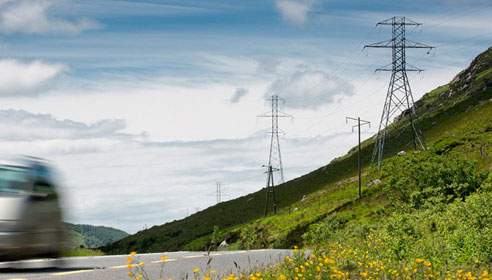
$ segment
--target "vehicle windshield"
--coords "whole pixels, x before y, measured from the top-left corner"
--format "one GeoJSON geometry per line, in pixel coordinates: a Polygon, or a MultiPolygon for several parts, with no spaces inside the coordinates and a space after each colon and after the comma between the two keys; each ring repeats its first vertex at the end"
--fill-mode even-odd
{"type": "Polygon", "coordinates": [[[26,175],[26,170],[22,168],[14,167],[0,166],[0,194],[10,193],[17,194],[23,193],[27,191],[29,186],[28,183],[28,179],[26,175]]]}

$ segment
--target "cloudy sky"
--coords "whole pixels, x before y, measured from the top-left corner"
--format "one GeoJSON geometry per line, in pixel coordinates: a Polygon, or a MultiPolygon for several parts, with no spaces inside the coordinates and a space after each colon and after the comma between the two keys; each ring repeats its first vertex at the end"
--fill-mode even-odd
{"type": "Polygon", "coordinates": [[[158,0],[136,1],[110,0],[0,0],[0,153],[39,156],[52,160],[62,175],[67,221],[117,227],[132,233],[147,227],[183,217],[215,203],[214,191],[217,180],[222,182],[227,200],[261,189],[266,181],[261,165],[268,163],[268,119],[256,117],[270,109],[264,99],[274,93],[286,99],[281,111],[293,115],[294,119],[282,119],[280,125],[285,133],[280,139],[286,180],[291,179],[329,163],[333,158],[344,154],[357,142],[357,136],[345,122],[345,116],[360,117],[373,123],[373,127],[363,129],[365,139],[376,132],[389,78],[387,73],[374,73],[375,68],[391,63],[390,50],[363,49],[363,45],[390,39],[390,28],[375,28],[376,23],[401,14],[425,25],[407,30],[407,38],[438,47],[434,51],[408,50],[407,61],[427,71],[409,75],[415,99],[439,85],[447,83],[477,55],[491,45],[490,16],[492,9],[491,0],[411,0],[407,1],[277,0],[220,1],[216,0],[158,0]]]}

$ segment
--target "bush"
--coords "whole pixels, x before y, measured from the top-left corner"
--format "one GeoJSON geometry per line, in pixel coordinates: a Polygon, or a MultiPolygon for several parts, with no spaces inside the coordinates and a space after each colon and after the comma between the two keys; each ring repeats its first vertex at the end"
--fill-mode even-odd
{"type": "Polygon", "coordinates": [[[481,185],[487,177],[489,171],[481,172],[477,170],[476,163],[461,157],[452,154],[442,155],[434,155],[429,152],[422,155],[412,155],[407,157],[392,159],[392,164],[387,164],[383,173],[387,174],[386,185],[386,191],[391,197],[391,203],[407,203],[412,208],[417,209],[431,205],[438,205],[441,203],[449,203],[458,198],[464,198],[479,189],[481,185]]]}

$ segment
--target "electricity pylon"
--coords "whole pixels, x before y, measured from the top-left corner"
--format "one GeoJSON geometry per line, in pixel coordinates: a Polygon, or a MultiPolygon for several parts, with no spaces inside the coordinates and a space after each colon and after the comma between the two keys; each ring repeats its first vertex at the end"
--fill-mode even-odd
{"type": "MultiPolygon", "coordinates": [[[[403,125],[402,129],[397,135],[398,138],[407,127],[410,127],[412,131],[412,138],[415,149],[426,149],[426,145],[419,121],[418,115],[415,109],[414,101],[406,72],[409,71],[424,71],[406,62],[406,49],[410,48],[427,49],[431,49],[435,47],[407,40],[405,36],[405,32],[406,26],[418,26],[422,23],[418,23],[404,17],[394,17],[378,23],[377,26],[382,25],[387,25],[392,26],[392,39],[374,44],[364,46],[364,48],[392,48],[392,63],[385,67],[377,69],[376,71],[391,71],[392,74],[380,123],[377,137],[371,161],[372,167],[377,157],[378,163],[378,171],[381,167],[381,162],[383,158],[385,138],[386,138],[388,125],[394,123],[389,121],[397,114],[401,114],[409,119],[409,126],[403,125]]],[[[397,127],[393,124],[396,132],[397,127]]]]}
{"type": "Polygon", "coordinates": [[[222,194],[222,183],[220,182],[216,182],[216,196],[217,204],[221,202],[222,194]]]}
{"type": "Polygon", "coordinates": [[[271,112],[267,112],[257,117],[271,117],[271,141],[268,165],[274,169],[278,169],[280,173],[280,178],[279,182],[280,184],[284,182],[284,174],[283,170],[281,153],[280,149],[279,134],[284,132],[279,128],[278,123],[278,119],[284,117],[288,117],[292,118],[292,116],[279,111],[279,102],[286,102],[282,98],[277,95],[273,95],[266,100],[271,102],[271,112]]]}
{"type": "Polygon", "coordinates": [[[223,193],[222,185],[223,186],[222,182],[218,181],[216,183],[216,190],[215,194],[211,195],[216,197],[216,203],[218,204],[222,202],[222,197],[225,196],[230,196],[223,193]]]}

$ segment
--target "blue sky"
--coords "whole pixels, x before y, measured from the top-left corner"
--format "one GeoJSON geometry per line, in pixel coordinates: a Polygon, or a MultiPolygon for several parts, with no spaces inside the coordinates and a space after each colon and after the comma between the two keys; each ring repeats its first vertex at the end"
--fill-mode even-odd
{"type": "Polygon", "coordinates": [[[215,181],[222,181],[229,199],[261,189],[265,180],[261,166],[267,162],[269,140],[265,133],[269,126],[269,122],[256,116],[268,110],[264,98],[277,93],[287,101],[282,110],[294,116],[294,121],[282,120],[281,127],[286,133],[281,140],[286,179],[291,179],[323,166],[355,145],[356,136],[345,122],[345,116],[360,116],[374,124],[362,134],[367,138],[376,133],[390,74],[375,73],[374,69],[392,62],[389,50],[362,49],[364,45],[389,39],[392,31],[387,27],[375,28],[376,22],[401,14],[424,24],[420,27],[407,29],[407,38],[438,47],[428,54],[421,50],[409,50],[406,57],[410,64],[426,69],[425,73],[408,75],[416,100],[426,92],[448,82],[478,54],[492,44],[489,15],[492,11],[492,2],[483,0],[387,1],[258,0],[242,1],[152,1],[0,0],[0,121],[0,152],[41,156],[51,159],[61,171],[67,212],[66,219],[72,222],[98,224],[118,227],[130,232],[179,218],[214,204],[215,181]]]}

